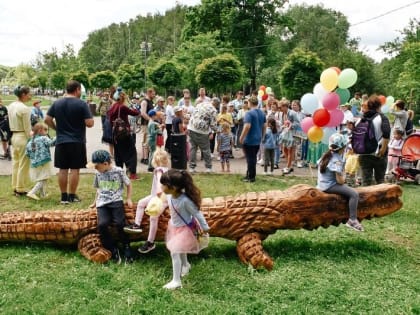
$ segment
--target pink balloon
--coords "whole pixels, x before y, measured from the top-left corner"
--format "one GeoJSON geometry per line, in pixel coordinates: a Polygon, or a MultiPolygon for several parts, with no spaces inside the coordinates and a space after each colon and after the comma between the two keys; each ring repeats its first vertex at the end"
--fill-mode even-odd
{"type": "Polygon", "coordinates": [[[344,118],[344,114],[341,110],[337,109],[332,109],[334,110],[329,111],[330,115],[330,120],[327,124],[326,127],[335,127],[340,125],[344,118]]]}
{"type": "Polygon", "coordinates": [[[307,133],[309,129],[313,126],[314,126],[313,118],[311,117],[305,117],[300,123],[302,129],[304,133],[307,133]]]}
{"type": "Polygon", "coordinates": [[[333,110],[337,108],[340,103],[340,98],[338,94],[334,92],[330,92],[323,97],[322,102],[324,108],[328,110],[333,110]]]}

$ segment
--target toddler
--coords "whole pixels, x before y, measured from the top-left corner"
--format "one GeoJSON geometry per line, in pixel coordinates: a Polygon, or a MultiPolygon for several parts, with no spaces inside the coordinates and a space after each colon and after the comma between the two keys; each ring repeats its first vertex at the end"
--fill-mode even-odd
{"type": "Polygon", "coordinates": [[[277,133],[276,122],[274,118],[269,118],[268,121],[265,136],[263,140],[264,150],[264,174],[267,175],[271,175],[273,174],[274,166],[274,161],[275,149],[278,144],[276,140],[278,137],[277,138],[277,133]],[[268,172],[267,173],[268,167],[270,164],[270,171],[268,172]]]}
{"type": "MultiPolygon", "coordinates": [[[[134,225],[126,226],[123,230],[129,233],[142,233],[141,224],[145,209],[150,201],[154,197],[162,197],[163,194],[160,182],[161,175],[168,170],[169,162],[169,158],[168,153],[160,148],[158,148],[155,152],[152,159],[152,164],[154,168],[152,186],[150,195],[138,201],[134,225]]],[[[150,217],[148,240],[137,250],[141,253],[147,253],[155,249],[155,240],[158,227],[159,215],[150,217]]],[[[166,197],[161,210],[163,212],[167,206],[166,197]]]]}
{"type": "Polygon", "coordinates": [[[230,172],[230,164],[229,159],[231,154],[233,143],[233,137],[231,131],[231,127],[229,123],[225,122],[224,121],[221,125],[221,133],[218,134],[217,148],[216,149],[219,154],[221,165],[222,172],[230,172]]]}
{"type": "Polygon", "coordinates": [[[50,147],[55,145],[55,138],[51,139],[47,136],[48,132],[48,126],[42,122],[38,122],[33,127],[33,135],[26,146],[26,154],[30,160],[30,177],[33,182],[36,182],[35,186],[27,193],[27,197],[36,200],[40,200],[40,197],[46,197],[46,186],[48,180],[53,173],[51,156],[50,147]]]}
{"type": "Polygon", "coordinates": [[[398,164],[399,159],[399,155],[400,157],[402,153],[401,151],[402,151],[404,131],[400,129],[394,129],[393,132],[393,137],[390,141],[388,145],[388,160],[386,172],[385,174],[388,174],[394,170],[398,164]]]}

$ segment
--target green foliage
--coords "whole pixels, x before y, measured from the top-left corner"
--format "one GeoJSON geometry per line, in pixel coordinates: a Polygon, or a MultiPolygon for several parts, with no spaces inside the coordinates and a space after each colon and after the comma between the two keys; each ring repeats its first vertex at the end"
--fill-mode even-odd
{"type": "Polygon", "coordinates": [[[300,49],[295,49],[289,57],[287,58],[285,63],[279,73],[279,79],[283,95],[290,99],[300,99],[303,95],[309,91],[312,91],[313,87],[319,80],[320,75],[324,67],[324,63],[320,59],[315,53],[304,51],[300,49]]]}
{"type": "Polygon", "coordinates": [[[62,71],[56,71],[52,73],[51,72],[50,80],[50,84],[53,89],[64,89],[67,81],[67,79],[65,75],[62,71]]]}
{"type": "MultiPolygon", "coordinates": [[[[241,264],[237,256],[235,242],[219,238],[211,238],[210,247],[197,255],[188,255],[193,269],[182,279],[183,288],[174,292],[163,290],[162,286],[170,280],[172,273],[170,256],[163,242],[157,242],[156,250],[146,255],[139,255],[133,265],[97,264],[89,262],[78,253],[76,247],[57,246],[44,243],[27,243],[1,242],[0,247],[0,279],[2,283],[0,290],[0,309],[3,314],[221,314],[420,314],[418,262],[420,258],[419,228],[420,216],[418,187],[412,183],[403,183],[403,209],[389,216],[362,221],[366,230],[363,234],[354,232],[342,226],[317,229],[313,231],[299,230],[282,230],[264,240],[264,248],[274,259],[275,265],[272,271],[256,270],[241,264]]],[[[284,189],[296,183],[308,183],[307,179],[292,177],[260,177],[255,184],[241,183],[239,175],[210,175],[197,174],[193,177],[205,197],[233,195],[250,191],[263,191],[273,189],[284,189]]],[[[35,211],[53,209],[85,208],[92,202],[95,193],[92,184],[92,175],[82,175],[80,188],[82,203],[77,205],[58,206],[59,192],[55,179],[50,184],[50,198],[37,202],[24,197],[10,199],[10,176],[0,176],[0,191],[1,211],[22,210],[35,211]]],[[[134,201],[146,195],[152,179],[151,174],[144,174],[141,181],[133,182],[134,201]]],[[[133,251],[142,243],[132,243],[133,251]]]]}
{"type": "Polygon", "coordinates": [[[159,87],[163,88],[167,91],[172,88],[176,88],[181,81],[181,71],[174,62],[168,61],[162,61],[155,66],[150,72],[149,76],[152,81],[159,87]]]}
{"type": "Polygon", "coordinates": [[[233,87],[240,84],[243,76],[243,70],[239,60],[232,54],[225,53],[221,55],[206,59],[199,65],[197,67],[195,71],[196,77],[196,82],[200,85],[215,91],[219,94],[226,91],[229,87],[233,87]]]}
{"type": "Polygon", "coordinates": [[[138,64],[133,65],[127,64],[122,64],[118,69],[117,73],[117,77],[118,85],[122,87],[123,89],[128,90],[132,92],[137,89],[141,89],[144,85],[144,69],[142,65],[138,64]]]}
{"type": "Polygon", "coordinates": [[[75,73],[73,73],[69,78],[77,81],[84,85],[84,87],[87,89],[85,90],[89,90],[91,86],[90,79],[88,73],[85,71],[82,70],[75,73]]]}
{"type": "Polygon", "coordinates": [[[108,70],[104,71],[101,71],[93,74],[90,78],[91,84],[93,88],[105,89],[109,88],[115,83],[116,79],[116,77],[112,71],[108,70]]]}

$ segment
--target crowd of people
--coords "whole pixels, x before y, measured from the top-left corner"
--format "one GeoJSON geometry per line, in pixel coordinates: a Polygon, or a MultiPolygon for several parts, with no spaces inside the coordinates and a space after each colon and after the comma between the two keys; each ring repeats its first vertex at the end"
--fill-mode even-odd
{"type": "MultiPolygon", "coordinates": [[[[384,183],[385,174],[392,172],[397,162],[395,158],[400,152],[404,138],[413,132],[412,112],[406,110],[404,101],[397,100],[389,114],[396,117],[391,127],[388,117],[381,112],[381,101],[375,94],[370,97],[356,93],[354,98],[341,106],[345,118],[322,150],[314,153],[300,124],[306,116],[298,100],[276,99],[272,92],[264,103],[256,92],[247,97],[239,90],[232,101],[229,95],[209,98],[201,87],[195,102],[191,101],[192,95],[188,89],[183,89],[183,97],[176,103],[175,96],[157,97],[154,88],[148,88],[143,98],[135,94],[131,100],[122,88],[112,88],[101,95],[98,111],[101,117],[103,142],[109,144],[109,150],[94,151],[90,164],[87,164],[86,129],[94,126],[93,114],[81,97],[81,83],[71,80],[67,84],[65,97],[55,101],[49,108],[45,116],[40,109],[40,101],[34,101],[32,110],[24,104],[31,100],[30,88],[17,86],[14,93],[18,99],[5,108],[0,98],[0,125],[4,155],[12,158],[12,189],[16,196],[24,195],[36,201],[47,196],[46,184],[52,173],[52,165],[58,169],[58,186],[61,193],[61,204],[81,202],[77,193],[80,169],[88,165],[96,170],[94,184],[97,193],[92,207],[98,208],[98,229],[103,245],[110,251],[115,262],[121,262],[119,250],[108,228],[112,223],[116,225],[126,260],[131,263],[132,256],[127,233],[141,233],[141,222],[148,204],[156,197],[162,200],[161,209],[170,208],[171,216],[167,237],[167,246],[171,253],[173,268],[173,279],[164,287],[170,289],[181,288],[181,278],[191,269],[186,254],[199,252],[189,226],[195,216],[206,233],[210,229],[200,211],[200,193],[191,176],[202,158],[207,174],[212,172],[215,155],[220,164],[220,172],[231,172],[230,163],[235,151],[242,150],[246,161],[246,171],[242,181],[252,183],[256,181],[257,164],[264,166],[264,175],[272,175],[279,166],[280,158],[284,159],[285,166],[281,171],[282,176],[292,173],[295,167],[303,167],[315,160],[318,167],[318,188],[324,192],[343,195],[349,201],[349,219],[346,225],[359,232],[365,230],[357,219],[358,192],[352,187],[384,183]],[[131,208],[132,180],[137,180],[137,148],[140,148],[141,161],[153,175],[151,194],[139,201],[134,225],[125,226],[123,191],[127,188],[126,202],[131,208]],[[177,135],[185,135],[185,158],[188,162],[188,170],[169,169],[173,138],[177,135]],[[366,134],[372,134],[373,148],[362,152],[357,141],[365,140],[366,134]],[[56,138],[51,139],[47,136],[49,127],[56,130],[56,138]],[[54,162],[51,157],[50,146],[55,146],[54,162]],[[29,180],[36,183],[29,191],[29,180]],[[10,154],[9,139],[12,150],[10,154]]],[[[151,216],[148,239],[138,250],[142,253],[147,253],[154,249],[159,215],[151,216]]]]}

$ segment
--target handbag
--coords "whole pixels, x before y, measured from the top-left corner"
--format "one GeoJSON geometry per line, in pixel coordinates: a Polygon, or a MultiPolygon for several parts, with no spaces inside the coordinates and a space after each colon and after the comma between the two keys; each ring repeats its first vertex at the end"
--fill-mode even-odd
{"type": "Polygon", "coordinates": [[[186,221],[180,214],[177,210],[173,203],[173,202],[171,198],[171,203],[172,207],[174,210],[182,220],[191,230],[197,241],[200,250],[204,248],[208,247],[209,241],[209,234],[204,232],[198,220],[193,216],[191,221],[188,224],[186,221]]]}
{"type": "Polygon", "coordinates": [[[164,146],[164,139],[163,134],[159,133],[158,135],[157,133],[156,140],[156,144],[159,148],[160,147],[164,146]]]}

